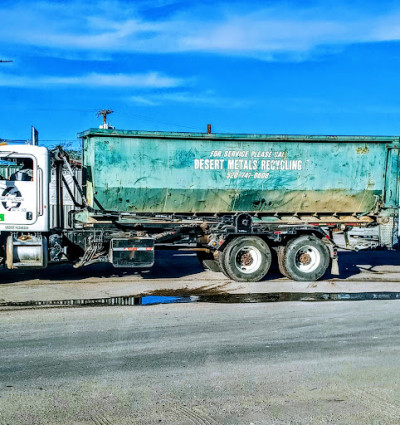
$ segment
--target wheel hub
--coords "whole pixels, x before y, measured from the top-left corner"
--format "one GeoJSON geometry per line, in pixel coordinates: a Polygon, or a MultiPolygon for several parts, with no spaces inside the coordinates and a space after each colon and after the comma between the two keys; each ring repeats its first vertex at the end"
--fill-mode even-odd
{"type": "Polygon", "coordinates": [[[241,273],[250,274],[255,272],[261,267],[262,263],[262,255],[260,251],[257,247],[251,246],[244,246],[235,254],[235,266],[241,273]]]}
{"type": "Polygon", "coordinates": [[[311,262],[311,256],[307,253],[302,253],[299,258],[299,262],[303,265],[309,265],[311,262]]]}
{"type": "Polygon", "coordinates": [[[253,262],[253,258],[251,254],[247,252],[247,253],[242,254],[240,259],[240,263],[244,266],[250,266],[253,262]]]}
{"type": "Polygon", "coordinates": [[[314,246],[310,244],[300,247],[297,251],[295,255],[295,265],[297,269],[304,273],[309,273],[314,271],[318,268],[321,261],[321,255],[318,249],[314,246]]]}

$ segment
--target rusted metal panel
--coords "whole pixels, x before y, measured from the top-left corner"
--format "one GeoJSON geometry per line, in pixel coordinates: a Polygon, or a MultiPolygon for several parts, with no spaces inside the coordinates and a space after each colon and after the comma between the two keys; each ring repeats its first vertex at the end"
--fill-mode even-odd
{"type": "Polygon", "coordinates": [[[245,211],[262,213],[309,214],[370,214],[383,204],[394,208],[398,203],[397,182],[399,137],[358,136],[242,135],[125,131],[91,129],[78,135],[83,139],[84,165],[87,176],[87,193],[91,207],[109,210],[139,212],[214,213],[245,211]]]}

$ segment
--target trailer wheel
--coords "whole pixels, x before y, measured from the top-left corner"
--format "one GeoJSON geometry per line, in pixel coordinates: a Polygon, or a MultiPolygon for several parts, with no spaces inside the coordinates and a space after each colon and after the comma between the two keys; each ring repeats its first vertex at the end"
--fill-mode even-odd
{"type": "Polygon", "coordinates": [[[212,253],[207,253],[202,251],[198,251],[197,253],[197,257],[199,261],[205,270],[210,270],[214,272],[221,272],[221,269],[218,260],[215,259],[212,253]]]}
{"type": "Polygon", "coordinates": [[[219,251],[218,259],[218,263],[220,270],[226,277],[230,278],[227,272],[225,265],[226,249],[222,251],[219,251]]]}
{"type": "Polygon", "coordinates": [[[284,277],[288,277],[287,271],[284,264],[285,256],[285,246],[281,245],[279,246],[278,246],[276,251],[277,255],[278,265],[279,271],[284,277]]]}
{"type": "Polygon", "coordinates": [[[330,263],[330,257],[328,248],[322,241],[314,236],[304,235],[290,241],[284,250],[284,256],[282,264],[282,271],[287,277],[296,281],[315,281],[319,279],[324,275],[328,268],[330,263]]]}
{"type": "Polygon", "coordinates": [[[229,242],[223,252],[223,265],[222,270],[230,279],[241,282],[256,282],[261,280],[267,273],[271,265],[271,253],[270,249],[266,243],[258,237],[245,237],[238,237],[229,242]]]}
{"type": "Polygon", "coordinates": [[[229,279],[233,279],[229,274],[226,267],[227,259],[227,254],[229,246],[229,243],[226,248],[222,251],[219,251],[218,260],[219,266],[222,273],[229,279]]]}

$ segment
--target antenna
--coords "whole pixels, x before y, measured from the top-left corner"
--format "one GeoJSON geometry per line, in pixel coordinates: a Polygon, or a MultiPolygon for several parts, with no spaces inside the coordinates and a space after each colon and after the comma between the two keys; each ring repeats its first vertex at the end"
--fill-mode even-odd
{"type": "MultiPolygon", "coordinates": [[[[103,116],[103,125],[106,126],[107,116],[108,115],[114,112],[114,111],[106,109],[99,110],[96,114],[97,117],[103,116]]],[[[106,128],[105,126],[104,128],[106,128]]]]}

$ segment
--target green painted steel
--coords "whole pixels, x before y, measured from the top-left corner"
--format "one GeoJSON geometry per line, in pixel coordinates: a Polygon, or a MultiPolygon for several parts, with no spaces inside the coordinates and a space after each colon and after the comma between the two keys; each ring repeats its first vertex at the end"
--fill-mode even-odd
{"type": "Polygon", "coordinates": [[[87,174],[87,196],[91,206],[108,210],[136,212],[217,213],[240,211],[267,213],[331,213],[368,214],[380,207],[398,208],[399,137],[363,136],[258,135],[152,132],[91,129],[77,135],[83,139],[84,166],[87,174]]]}

